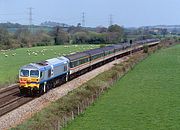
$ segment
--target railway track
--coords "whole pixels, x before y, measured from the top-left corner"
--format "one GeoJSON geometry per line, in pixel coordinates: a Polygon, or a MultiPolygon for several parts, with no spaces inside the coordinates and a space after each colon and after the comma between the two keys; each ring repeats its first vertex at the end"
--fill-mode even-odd
{"type": "MultiPolygon", "coordinates": [[[[0,117],[19,107],[33,100],[34,99],[36,98],[34,97],[28,97],[22,96],[20,95],[18,85],[13,85],[13,86],[6,88],[2,90],[0,90],[0,117]]],[[[88,71],[84,72],[82,70],[82,73],[78,74],[77,75],[77,76],[71,78],[70,80],[71,80],[84,74],[85,73],[89,72],[88,71]]],[[[130,54],[130,51],[128,51],[122,56],[117,58],[121,58],[130,54]]],[[[104,65],[99,62],[99,65],[101,66],[104,65]]],[[[112,60],[105,62],[108,63],[112,61],[112,60]]],[[[100,66],[98,66],[97,66],[92,69],[94,69],[98,67],[100,66]]],[[[138,49],[137,51],[139,51],[138,49]]],[[[64,84],[63,82],[62,84],[64,84]]]]}
{"type": "Polygon", "coordinates": [[[18,87],[19,86],[15,85],[11,87],[9,87],[0,91],[0,116],[2,116],[15,109],[28,102],[34,99],[35,98],[29,97],[20,96],[18,87]]]}

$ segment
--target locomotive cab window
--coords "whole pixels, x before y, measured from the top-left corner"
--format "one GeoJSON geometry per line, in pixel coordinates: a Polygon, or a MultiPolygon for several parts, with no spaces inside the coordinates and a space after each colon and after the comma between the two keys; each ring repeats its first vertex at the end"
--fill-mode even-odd
{"type": "Polygon", "coordinates": [[[30,73],[30,77],[37,77],[35,78],[39,77],[39,71],[37,70],[31,70],[30,73]]]}
{"type": "Polygon", "coordinates": [[[20,72],[20,76],[27,77],[29,76],[29,70],[21,70],[20,72]]]}

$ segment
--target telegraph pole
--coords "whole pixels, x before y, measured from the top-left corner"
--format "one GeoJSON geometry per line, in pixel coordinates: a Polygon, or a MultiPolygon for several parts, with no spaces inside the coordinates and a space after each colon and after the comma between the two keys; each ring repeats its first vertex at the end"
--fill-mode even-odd
{"type": "Polygon", "coordinates": [[[82,27],[85,27],[85,13],[83,11],[82,16],[82,27]]]}

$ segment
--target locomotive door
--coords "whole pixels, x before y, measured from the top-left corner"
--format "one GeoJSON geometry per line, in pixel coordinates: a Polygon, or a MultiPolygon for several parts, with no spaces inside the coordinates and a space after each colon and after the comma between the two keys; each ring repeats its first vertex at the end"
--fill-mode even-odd
{"type": "Polygon", "coordinates": [[[51,66],[51,77],[55,76],[54,75],[54,68],[52,64],[51,66]]]}

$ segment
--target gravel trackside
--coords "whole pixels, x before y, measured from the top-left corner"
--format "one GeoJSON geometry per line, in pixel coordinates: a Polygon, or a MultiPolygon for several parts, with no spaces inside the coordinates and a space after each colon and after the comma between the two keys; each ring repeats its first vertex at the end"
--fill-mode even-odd
{"type": "Polygon", "coordinates": [[[116,60],[105,65],[83,75],[73,80],[68,82],[60,87],[54,88],[56,89],[51,90],[47,93],[40,97],[39,97],[20,107],[1,117],[0,118],[0,130],[8,129],[17,125],[28,119],[34,114],[50,104],[51,102],[55,101],[60,98],[64,96],[69,92],[79,87],[86,82],[97,76],[99,74],[105,71],[109,70],[116,64],[118,64],[124,61],[125,60],[129,59],[128,57],[124,57],[124,58],[116,60]]]}

